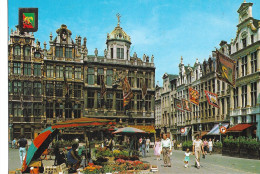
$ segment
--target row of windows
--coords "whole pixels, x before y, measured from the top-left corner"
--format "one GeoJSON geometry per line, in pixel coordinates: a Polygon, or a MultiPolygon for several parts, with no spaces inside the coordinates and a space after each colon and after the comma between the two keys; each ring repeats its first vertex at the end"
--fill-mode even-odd
{"type": "MultiPolygon", "coordinates": [[[[81,104],[74,104],[72,107],[72,104],[65,104],[65,108],[64,105],[61,103],[57,103],[47,102],[46,105],[46,118],[53,118],[53,114],[54,110],[55,112],[56,117],[61,118],[64,116],[66,117],[64,118],[71,118],[72,114],[72,111],[74,114],[74,118],[81,118],[82,106],[81,104]],[[65,111],[63,114],[63,110],[65,111]],[[55,110],[54,108],[55,105],[55,110]]],[[[25,117],[32,116],[32,115],[36,117],[44,115],[43,114],[43,107],[42,103],[22,103],[24,104],[18,103],[12,103],[14,104],[9,104],[9,114],[11,114],[15,117],[21,117],[22,115],[25,117]]]]}
{"type": "MultiPolygon", "coordinates": [[[[247,38],[244,38],[240,41],[242,41],[242,49],[247,47],[249,44],[247,42],[247,38]]],[[[251,39],[251,43],[252,45],[255,41],[254,40],[254,35],[252,34],[250,38],[251,39]]],[[[239,45],[237,41],[236,46],[236,51],[239,51],[239,45]]]]}
{"type": "MultiPolygon", "coordinates": [[[[64,57],[65,56],[67,58],[72,58],[72,48],[66,47],[65,50],[65,55],[63,56],[63,47],[56,47],[55,49],[55,53],[56,57],[64,57]]],[[[26,59],[30,60],[31,52],[31,47],[27,45],[25,47],[24,45],[23,52],[25,57],[25,61],[26,59]]],[[[19,57],[21,54],[21,47],[19,45],[15,45],[13,49],[13,53],[15,57],[19,57]]]]}
{"type": "Polygon", "coordinates": [[[10,104],[10,102],[8,106],[9,108],[9,114],[11,114],[15,117],[20,117],[23,113],[23,116],[31,116],[32,114],[37,117],[37,116],[41,116],[42,114],[42,107],[43,107],[42,103],[22,103],[24,104],[18,103],[14,103],[10,104]]]}
{"type": "MultiPolygon", "coordinates": [[[[106,94],[106,99],[107,97],[106,103],[103,97],[102,99],[100,96],[100,92],[97,93],[97,108],[102,108],[106,107],[106,109],[111,110],[113,106],[113,92],[111,91],[107,91],[106,94]]],[[[145,108],[145,110],[151,110],[151,95],[146,95],[145,103],[144,103],[143,102],[141,94],[137,94],[137,103],[136,107],[138,111],[142,111],[143,107],[143,103],[145,108]]],[[[123,103],[123,93],[121,92],[117,92],[116,95],[116,110],[118,111],[122,111],[124,110],[123,103]]],[[[88,91],[87,107],[90,108],[94,108],[95,102],[95,91],[90,91],[92,90],[88,91]]],[[[133,110],[135,106],[134,105],[134,98],[132,98],[128,106],[127,105],[128,109],[132,109],[133,110]]]]}
{"type": "MultiPolygon", "coordinates": [[[[237,60],[236,69],[236,78],[240,77],[239,76],[239,68],[241,68],[241,75],[242,77],[248,75],[248,56],[245,56],[241,58],[241,67],[239,67],[239,64],[237,60]]],[[[251,54],[251,58],[250,62],[251,66],[250,69],[251,67],[251,73],[253,73],[257,72],[257,51],[256,51],[252,53],[251,54]]]]}
{"type": "Polygon", "coordinates": [[[64,56],[63,53],[63,47],[60,47],[56,46],[55,49],[55,53],[56,57],[64,57],[65,56],[65,58],[71,58],[75,56],[73,55],[72,54],[72,49],[74,48],[69,47],[65,47],[65,54],[64,56]]]}
{"type": "MultiPolygon", "coordinates": [[[[246,107],[248,105],[247,96],[247,95],[251,95],[251,106],[255,106],[257,103],[257,82],[253,82],[255,83],[248,84],[251,90],[251,91],[249,94],[247,91],[247,85],[242,86],[241,89],[241,97],[242,107],[246,107]]],[[[238,91],[238,87],[234,88],[234,94],[233,98],[234,102],[234,108],[236,108],[240,105],[238,105],[239,99],[238,101],[239,96],[238,91]]]]}
{"type": "Polygon", "coordinates": [[[42,86],[40,82],[33,82],[35,83],[24,81],[26,82],[16,81],[12,81],[14,82],[9,81],[8,84],[8,89],[9,93],[13,93],[13,95],[17,95],[21,96],[22,94],[28,96],[32,94],[36,96],[38,96],[42,95],[42,86]]]}
{"type": "MultiPolygon", "coordinates": [[[[24,46],[23,51],[24,60],[29,61],[31,61],[31,47],[29,45],[25,45],[27,46],[24,46]]],[[[13,55],[15,60],[21,60],[21,47],[19,45],[15,45],[17,46],[14,46],[13,51],[13,55]]],[[[38,52],[34,52],[34,57],[36,58],[40,58],[41,54],[38,52]]],[[[11,51],[10,53],[10,49],[8,53],[9,53],[10,56],[11,51]]]]}
{"type": "Polygon", "coordinates": [[[74,69],[74,73],[72,67],[73,66],[66,66],[64,69],[64,67],[60,65],[56,65],[55,70],[54,72],[54,67],[53,65],[47,65],[46,68],[46,76],[49,77],[54,77],[54,74],[55,72],[56,78],[64,78],[64,75],[65,73],[65,77],[71,79],[72,77],[73,72],[75,76],[75,79],[81,79],[82,71],[81,72],[81,67],[75,67],[74,69]]]}
{"type": "MultiPolygon", "coordinates": [[[[39,82],[33,82],[35,83],[30,82],[12,81],[14,82],[9,81],[8,86],[9,93],[13,93],[13,95],[17,95],[21,96],[22,94],[26,96],[29,96],[33,94],[33,95],[38,96],[42,95],[42,84],[39,82]]],[[[74,84],[73,89],[71,84],[68,85],[68,91],[65,91],[67,90],[65,86],[64,82],[57,82],[56,85],[55,85],[51,83],[47,83],[46,88],[46,96],[53,96],[55,90],[55,96],[60,97],[64,96],[63,95],[63,89],[70,97],[72,94],[72,90],[74,90],[74,97],[79,97],[79,99],[82,95],[82,85],[78,84],[74,84]]]]}
{"type": "Polygon", "coordinates": [[[46,118],[53,118],[54,116],[54,111],[57,118],[61,118],[65,116],[65,118],[72,118],[72,113],[74,114],[74,118],[80,118],[81,116],[82,109],[82,105],[80,104],[76,104],[72,105],[71,103],[66,103],[64,106],[62,103],[58,103],[48,102],[46,104],[46,118]]]}
{"type": "Polygon", "coordinates": [[[53,83],[47,83],[46,86],[46,96],[53,96],[55,90],[55,96],[59,97],[63,97],[63,91],[65,91],[64,95],[68,95],[68,97],[72,97],[72,93],[74,92],[74,97],[81,98],[82,94],[82,85],[80,84],[73,84],[75,85],[70,84],[69,83],[67,88],[64,82],[56,82],[55,86],[53,83]]]}
{"type": "MultiPolygon", "coordinates": [[[[23,63],[23,75],[28,75],[28,76],[32,75],[32,64],[28,63],[23,63]]],[[[15,62],[13,64],[13,74],[17,75],[21,75],[21,63],[15,62]]],[[[36,76],[41,76],[41,65],[39,64],[34,64],[33,67],[33,75],[36,76]]],[[[11,73],[10,68],[10,62],[8,65],[8,71],[9,75],[11,73]]]]}
{"type": "MultiPolygon", "coordinates": [[[[250,123],[255,123],[256,121],[256,115],[250,115],[250,123]]],[[[248,123],[247,120],[247,116],[241,116],[241,123],[248,123]]],[[[233,122],[234,124],[238,124],[238,117],[233,117],[233,122]]]]}
{"type": "MultiPolygon", "coordinates": [[[[128,75],[128,81],[131,87],[134,87],[134,83],[136,83],[137,88],[142,88],[144,82],[146,84],[147,88],[150,88],[151,84],[151,74],[146,72],[145,77],[144,79],[143,74],[142,72],[138,73],[137,74],[136,82],[134,76],[134,72],[129,72],[128,75]]],[[[94,80],[95,75],[94,68],[88,68],[88,70],[87,81],[89,85],[94,85],[95,83],[95,78],[94,80]]],[[[111,86],[112,86],[113,82],[113,70],[107,70],[106,73],[106,85],[111,86]]],[[[101,85],[101,82],[103,78],[104,80],[104,70],[102,69],[98,69],[97,72],[97,85],[101,85]]]]}

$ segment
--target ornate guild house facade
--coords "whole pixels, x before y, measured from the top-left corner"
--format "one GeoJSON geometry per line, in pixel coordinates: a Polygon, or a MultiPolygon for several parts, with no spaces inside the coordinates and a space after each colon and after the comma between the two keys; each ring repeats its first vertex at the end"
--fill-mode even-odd
{"type": "Polygon", "coordinates": [[[41,49],[40,42],[36,42],[33,33],[27,33],[21,34],[18,28],[10,33],[8,62],[9,72],[9,124],[11,139],[24,134],[27,138],[33,138],[36,131],[60,121],[84,117],[91,117],[113,119],[125,125],[139,125],[141,126],[154,125],[155,83],[155,67],[153,61],[154,59],[153,54],[150,58],[144,54],[141,60],[136,53],[130,56],[131,39],[120,26],[119,19],[118,24],[112,32],[107,34],[107,49],[104,50],[104,55],[99,55],[97,47],[92,55],[88,55],[87,43],[87,39],[76,36],[75,40],[72,39],[72,33],[64,24],[56,31],[55,38],[50,32],[49,49],[46,49],[46,43],[44,42],[44,49],[41,49]],[[122,86],[117,84],[118,79],[127,77],[133,96],[127,107],[123,107],[123,95],[122,86]],[[142,89],[145,85],[147,89],[145,97],[142,97],[142,89]],[[105,84],[106,93],[102,94],[101,89],[102,84],[105,84]]]}

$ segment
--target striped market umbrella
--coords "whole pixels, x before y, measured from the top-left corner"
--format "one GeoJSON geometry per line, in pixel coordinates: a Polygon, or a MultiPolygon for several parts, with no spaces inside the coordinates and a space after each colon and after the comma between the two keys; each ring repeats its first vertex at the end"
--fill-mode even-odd
{"type": "Polygon", "coordinates": [[[68,120],[63,122],[59,122],[56,124],[43,130],[33,141],[28,150],[24,160],[23,163],[23,167],[22,165],[23,173],[27,169],[31,162],[38,159],[47,148],[54,138],[58,133],[60,129],[70,128],[77,127],[86,127],[90,128],[97,127],[102,127],[117,124],[115,123],[117,122],[106,119],[86,118],[77,118],[79,119],[68,120]]]}
{"type": "Polygon", "coordinates": [[[25,158],[23,162],[23,166],[22,167],[23,171],[25,171],[32,161],[37,160],[48,147],[49,145],[52,141],[54,137],[58,134],[59,130],[58,129],[54,129],[51,127],[49,127],[44,130],[34,139],[27,152],[25,158]]]}
{"type": "Polygon", "coordinates": [[[113,133],[113,134],[124,133],[147,133],[144,131],[136,128],[130,127],[123,127],[125,128],[120,128],[114,132],[113,133]]]}

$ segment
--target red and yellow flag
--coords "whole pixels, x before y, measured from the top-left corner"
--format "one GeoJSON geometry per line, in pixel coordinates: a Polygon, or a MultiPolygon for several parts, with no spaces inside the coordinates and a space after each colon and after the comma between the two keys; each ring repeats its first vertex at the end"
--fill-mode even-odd
{"type": "Polygon", "coordinates": [[[124,107],[129,104],[129,103],[133,97],[133,93],[132,93],[130,85],[128,81],[127,77],[125,77],[122,88],[123,90],[123,105],[124,107]]]}

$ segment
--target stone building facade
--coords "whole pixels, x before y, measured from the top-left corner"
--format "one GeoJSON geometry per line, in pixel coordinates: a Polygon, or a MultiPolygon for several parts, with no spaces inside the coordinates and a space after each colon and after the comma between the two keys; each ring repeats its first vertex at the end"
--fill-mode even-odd
{"type": "MultiPolygon", "coordinates": [[[[231,51],[230,56],[237,62],[236,69],[236,87],[231,89],[230,98],[230,122],[231,126],[243,123],[257,124],[256,137],[260,138],[260,20],[254,19],[252,13],[252,9],[253,3],[244,2],[241,5],[237,12],[238,12],[239,21],[237,26],[237,30],[235,39],[232,39],[230,44],[231,46],[231,51]]],[[[247,129],[247,135],[253,135],[254,133],[252,129],[247,129]]]]}
{"type": "Polygon", "coordinates": [[[204,60],[202,64],[198,62],[198,58],[193,66],[185,66],[183,63],[183,58],[181,58],[181,62],[179,65],[179,74],[177,82],[176,94],[177,94],[176,98],[181,99],[189,100],[189,89],[190,87],[198,91],[200,95],[199,105],[192,104],[191,107],[192,108],[191,112],[187,111],[183,111],[177,110],[175,112],[176,116],[177,130],[176,134],[177,140],[183,141],[193,139],[195,134],[198,133],[202,135],[206,135],[216,124],[229,122],[229,90],[227,90],[227,84],[223,83],[216,78],[216,56],[214,51],[211,56],[206,60],[204,60]],[[218,102],[221,108],[217,108],[209,104],[205,94],[204,90],[210,91],[210,92],[218,94],[218,102]],[[185,134],[181,134],[180,129],[185,128],[189,131],[185,134]]]}
{"type": "Polygon", "coordinates": [[[82,38],[77,35],[74,41],[72,38],[72,33],[64,24],[57,30],[54,39],[52,33],[49,36],[49,49],[47,50],[45,41],[43,50],[40,46],[40,42],[36,42],[33,33],[27,33],[21,34],[18,28],[10,33],[8,62],[9,78],[9,127],[11,131],[11,138],[18,137],[23,134],[28,138],[33,138],[35,130],[39,130],[60,121],[77,118],[86,117],[91,117],[113,119],[127,125],[154,125],[155,87],[155,72],[154,59],[153,54],[150,58],[145,54],[139,59],[136,53],[131,56],[129,51],[131,47],[131,39],[118,24],[114,30],[107,35],[106,48],[102,57],[95,48],[94,55],[89,55],[87,47],[87,38],[82,38]],[[113,87],[114,84],[118,77],[126,77],[127,77],[133,93],[133,97],[126,110],[123,106],[123,95],[121,86],[113,87]],[[107,90],[105,96],[101,98],[101,85],[103,79],[107,90]],[[145,83],[147,87],[147,94],[143,100],[142,96],[142,88],[145,83]]]}

